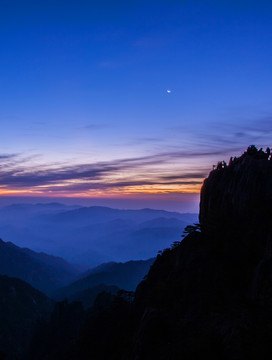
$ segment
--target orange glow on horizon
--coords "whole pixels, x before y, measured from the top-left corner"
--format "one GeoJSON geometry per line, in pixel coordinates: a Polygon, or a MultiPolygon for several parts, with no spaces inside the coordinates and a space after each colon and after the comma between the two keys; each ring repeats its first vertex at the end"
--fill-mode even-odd
{"type": "Polygon", "coordinates": [[[16,190],[8,189],[6,190],[0,190],[0,196],[15,195],[42,195],[44,194],[40,191],[26,190],[16,190]]]}
{"type": "Polygon", "coordinates": [[[34,196],[57,197],[69,197],[74,198],[78,197],[85,198],[115,198],[136,196],[155,195],[163,195],[186,194],[199,194],[202,184],[192,184],[188,183],[188,184],[180,186],[170,186],[156,185],[128,186],[124,188],[119,188],[99,189],[95,189],[84,191],[69,191],[69,186],[63,186],[59,184],[56,186],[60,189],[49,190],[47,186],[40,186],[35,188],[22,190],[20,189],[0,189],[0,196],[7,196],[11,195],[24,196],[34,196]],[[61,190],[62,186],[65,189],[61,190]]]}

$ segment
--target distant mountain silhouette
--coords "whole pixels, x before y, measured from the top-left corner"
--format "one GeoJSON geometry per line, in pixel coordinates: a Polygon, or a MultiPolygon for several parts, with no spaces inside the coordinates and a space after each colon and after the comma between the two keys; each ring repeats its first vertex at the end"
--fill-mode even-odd
{"type": "Polygon", "coordinates": [[[4,276],[0,276],[0,353],[6,354],[5,360],[13,360],[21,358],[28,347],[37,327],[38,322],[44,321],[49,319],[51,311],[53,310],[54,302],[22,280],[17,279],[4,276]]]}
{"type": "Polygon", "coordinates": [[[80,208],[80,206],[70,206],[58,203],[49,203],[41,204],[14,204],[10,205],[0,208],[0,213],[1,221],[5,221],[9,220],[13,221],[16,220],[16,222],[21,223],[30,219],[33,215],[36,219],[40,216],[51,214],[56,214],[65,211],[74,210],[80,208]],[[14,217],[16,216],[18,217],[15,220],[14,217]]]}
{"type": "Polygon", "coordinates": [[[197,214],[181,214],[177,212],[170,212],[159,210],[146,209],[138,210],[121,210],[98,206],[88,207],[72,207],[54,203],[50,204],[39,204],[35,205],[23,204],[12,205],[0,209],[0,234],[6,241],[10,241],[21,247],[27,247],[39,252],[44,252],[63,257],[70,262],[77,263],[91,267],[110,261],[123,262],[130,260],[145,259],[155,256],[160,249],[168,246],[180,236],[187,225],[197,221],[197,214]]]}
{"type": "Polygon", "coordinates": [[[111,304],[97,313],[89,313],[83,326],[71,345],[58,343],[58,357],[53,356],[55,349],[48,347],[46,356],[39,350],[46,332],[36,341],[35,356],[29,359],[42,360],[48,358],[48,353],[51,360],[102,360],[106,359],[117,360],[189,360],[206,358],[210,360],[253,360],[270,358],[272,338],[272,206],[272,164],[270,149],[263,151],[251,146],[240,158],[231,158],[228,165],[224,162],[219,163],[204,182],[201,192],[200,215],[200,225],[190,228],[192,232],[184,238],[181,243],[176,243],[158,255],[147,276],[137,287],[134,302],[130,293],[119,294],[111,304]]]}
{"type": "MultiPolygon", "coordinates": [[[[90,294],[96,292],[98,295],[98,291],[92,289],[101,286],[115,286],[115,287],[127,290],[135,290],[136,287],[148,272],[155,259],[154,258],[147,260],[131,261],[124,263],[116,263],[112,262],[107,264],[103,264],[89,271],[82,275],[82,278],[57,291],[54,297],[55,299],[60,300],[67,298],[70,300],[80,300],[80,293],[88,290],[90,294]]],[[[108,290],[102,287],[101,291],[108,290]]],[[[116,288],[112,288],[115,292],[116,288]]],[[[84,297],[87,294],[86,291],[84,297]]]]}
{"type": "Polygon", "coordinates": [[[26,248],[21,248],[9,242],[5,242],[0,239],[0,274],[19,278],[27,282],[36,288],[50,295],[54,291],[58,288],[72,281],[80,273],[79,269],[60,258],[42,253],[38,253],[26,248]]]}
{"type": "Polygon", "coordinates": [[[187,219],[191,220],[192,214],[183,214],[176,212],[170,212],[163,210],[146,209],[136,210],[124,210],[114,209],[106,207],[96,206],[90,207],[83,207],[76,209],[60,213],[54,216],[55,221],[65,221],[63,222],[69,221],[86,223],[86,221],[91,224],[99,222],[103,222],[103,219],[107,219],[107,221],[110,221],[118,219],[127,220],[133,221],[135,223],[139,223],[151,220],[161,217],[164,218],[175,218],[184,220],[187,219]]]}

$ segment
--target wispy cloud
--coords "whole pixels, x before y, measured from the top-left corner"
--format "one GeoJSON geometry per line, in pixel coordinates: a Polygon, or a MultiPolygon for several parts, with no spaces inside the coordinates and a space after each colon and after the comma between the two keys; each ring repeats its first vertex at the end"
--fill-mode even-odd
{"type": "Polygon", "coordinates": [[[145,187],[144,192],[149,186],[152,192],[152,189],[167,189],[167,191],[176,190],[180,186],[199,186],[206,174],[202,169],[198,171],[181,171],[177,165],[177,160],[192,158],[197,158],[210,154],[208,153],[174,151],[176,152],[163,153],[146,156],[131,158],[125,158],[116,160],[69,166],[61,164],[45,164],[38,166],[31,166],[31,163],[24,161],[18,156],[15,162],[11,162],[6,166],[0,168],[0,182],[2,188],[17,190],[29,189],[39,192],[54,191],[63,192],[87,192],[90,190],[99,189],[99,191],[117,189],[132,189],[141,191],[141,188],[145,187]],[[18,165],[19,157],[21,162],[18,165]]]}
{"type": "Polygon", "coordinates": [[[259,146],[271,146],[272,122],[272,116],[261,116],[253,119],[239,120],[238,124],[234,121],[228,122],[216,122],[204,123],[192,131],[191,127],[185,125],[169,127],[168,129],[172,134],[173,137],[182,137],[182,139],[186,138],[191,142],[192,146],[208,150],[209,149],[217,149],[222,155],[237,152],[238,154],[248,146],[252,144],[259,146]]]}
{"type": "MultiPolygon", "coordinates": [[[[50,193],[58,195],[71,195],[75,194],[84,196],[93,195],[132,193],[165,193],[198,192],[204,179],[217,161],[225,159],[227,162],[229,155],[240,155],[250,143],[259,146],[269,146],[272,129],[270,118],[263,118],[258,121],[253,121],[241,126],[236,126],[228,124],[215,124],[209,132],[205,130],[196,132],[189,146],[179,145],[175,142],[168,146],[164,146],[165,151],[149,151],[146,155],[134,157],[125,157],[108,161],[101,161],[71,165],[67,162],[59,163],[42,163],[41,159],[33,157],[27,157],[22,154],[0,154],[0,195],[9,191],[39,193],[46,195],[50,193]]],[[[142,140],[148,143],[158,142],[159,138],[147,137],[142,140]]],[[[96,124],[89,124],[90,128],[96,128],[96,124]]],[[[178,138],[178,132],[176,128],[174,133],[178,138]]]]}
{"type": "Polygon", "coordinates": [[[18,156],[17,154],[0,154],[0,161],[12,159],[18,156]]]}

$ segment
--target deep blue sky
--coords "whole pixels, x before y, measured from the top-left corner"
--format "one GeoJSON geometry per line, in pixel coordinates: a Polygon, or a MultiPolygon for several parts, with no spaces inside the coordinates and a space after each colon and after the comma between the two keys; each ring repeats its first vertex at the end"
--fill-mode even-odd
{"type": "Polygon", "coordinates": [[[248,145],[271,146],[272,118],[271,96],[272,92],[272,1],[215,0],[211,1],[117,1],[2,1],[0,15],[0,72],[1,76],[0,99],[0,131],[1,135],[0,170],[2,193],[13,191],[18,195],[30,194],[47,196],[140,197],[147,193],[166,193],[198,192],[203,179],[216,162],[241,153],[248,145]]]}

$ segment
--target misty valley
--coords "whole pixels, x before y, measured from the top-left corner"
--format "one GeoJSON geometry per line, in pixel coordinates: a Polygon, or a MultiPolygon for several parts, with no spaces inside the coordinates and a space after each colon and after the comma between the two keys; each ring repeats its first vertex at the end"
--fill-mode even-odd
{"type": "Polygon", "coordinates": [[[72,263],[88,268],[98,265],[104,262],[114,261],[121,262],[132,260],[146,259],[156,256],[158,251],[167,247],[173,242],[180,238],[185,227],[189,224],[197,221],[197,214],[184,214],[150,209],[136,210],[121,210],[104,207],[91,207],[67,206],[56,203],[46,204],[16,204],[0,208],[0,230],[1,238],[7,242],[11,242],[20,247],[25,247],[38,252],[44,252],[52,255],[59,256],[72,263]]]}
{"type": "MultiPolygon", "coordinates": [[[[71,206],[51,202],[42,204],[14,204],[0,208],[0,232],[3,240],[0,240],[0,317],[1,321],[0,332],[0,348],[3,359],[30,359],[31,355],[28,349],[37,330],[39,321],[49,321],[58,307],[69,313],[71,308],[79,306],[82,318],[86,320],[87,313],[96,306],[109,306],[115,297],[132,296],[137,286],[147,274],[159,251],[170,246],[174,242],[181,237],[186,225],[197,221],[197,214],[172,212],[148,209],[136,210],[122,210],[96,206],[92,207],[71,206]]],[[[39,358],[37,354],[32,358],[39,358]]]]}

